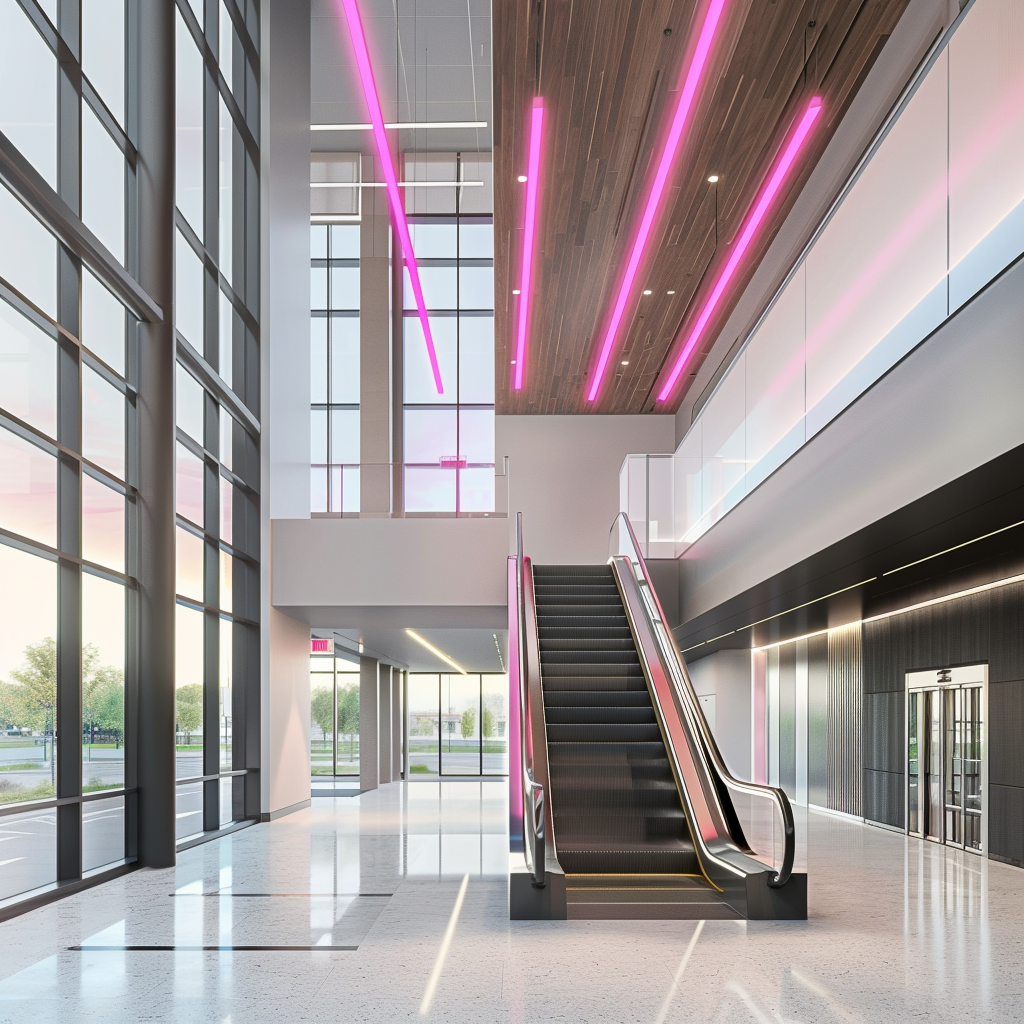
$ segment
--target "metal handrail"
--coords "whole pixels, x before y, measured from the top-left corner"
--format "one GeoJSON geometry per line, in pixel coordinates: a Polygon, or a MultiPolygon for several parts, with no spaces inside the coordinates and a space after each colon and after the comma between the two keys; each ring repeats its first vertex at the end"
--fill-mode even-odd
{"type": "Polygon", "coordinates": [[[530,738],[533,734],[532,711],[529,696],[527,649],[527,625],[524,558],[522,528],[522,512],[517,514],[516,586],[518,610],[518,661],[521,728],[520,732],[522,765],[524,850],[535,888],[546,885],[545,794],[543,785],[535,781],[530,750],[530,738]]]}
{"type": "MultiPolygon", "coordinates": [[[[750,783],[735,778],[726,766],[699,704],[681,653],[670,630],[627,513],[619,513],[612,525],[611,532],[615,531],[621,518],[627,530],[633,556],[629,560],[640,568],[648,613],[654,626],[653,632],[676,691],[691,727],[695,726],[700,740],[702,758],[712,762],[704,765],[714,781],[720,781],[728,788],[744,794],[772,800],[780,816],[783,829],[784,845],[782,863],[768,883],[772,887],[783,887],[791,876],[795,855],[795,830],[791,804],[785,792],[779,788],[750,783]]],[[[716,786],[719,809],[736,845],[743,851],[749,851],[738,817],[727,795],[716,786]]]]}

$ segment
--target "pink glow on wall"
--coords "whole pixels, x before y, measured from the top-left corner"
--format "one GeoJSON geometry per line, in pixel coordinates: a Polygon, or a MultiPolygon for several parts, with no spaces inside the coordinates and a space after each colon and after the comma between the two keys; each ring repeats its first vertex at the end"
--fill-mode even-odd
{"type": "Polygon", "coordinates": [[[588,394],[588,401],[594,401],[599,392],[619,329],[664,191],[672,164],[676,155],[710,51],[711,45],[725,5],[725,0],[712,0],[706,15],[657,168],[653,184],[619,289],[588,394]]]}
{"type": "Polygon", "coordinates": [[[385,179],[386,188],[395,228],[398,232],[425,341],[437,392],[443,395],[443,387],[416,261],[412,245],[402,199],[386,134],[378,93],[376,88],[358,8],[356,0],[340,0],[348,26],[358,70],[370,118],[374,138],[385,179]]]}
{"type": "Polygon", "coordinates": [[[541,141],[544,115],[543,99],[536,97],[532,111],[528,161],[526,203],[518,316],[516,363],[513,386],[515,390],[522,390],[525,360],[526,338],[528,328],[536,219],[541,141]]]}
{"type": "Polygon", "coordinates": [[[808,105],[785,149],[735,243],[731,254],[674,364],[673,368],[658,395],[659,402],[668,399],[681,373],[719,303],[741,260],[770,206],[778,193],[789,170],[796,158],[821,110],[822,102],[820,97],[814,97],[808,105]]]}

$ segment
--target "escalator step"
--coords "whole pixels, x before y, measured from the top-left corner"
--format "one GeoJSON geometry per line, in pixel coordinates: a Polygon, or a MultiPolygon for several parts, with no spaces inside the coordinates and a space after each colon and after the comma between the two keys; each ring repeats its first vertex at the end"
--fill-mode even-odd
{"type": "Polygon", "coordinates": [[[559,709],[565,707],[594,708],[651,708],[650,698],[645,686],[642,690],[551,690],[544,692],[545,709],[559,709]]]}
{"type": "Polygon", "coordinates": [[[561,724],[549,723],[548,728],[549,742],[640,742],[659,739],[661,735],[658,724],[561,724]]]}

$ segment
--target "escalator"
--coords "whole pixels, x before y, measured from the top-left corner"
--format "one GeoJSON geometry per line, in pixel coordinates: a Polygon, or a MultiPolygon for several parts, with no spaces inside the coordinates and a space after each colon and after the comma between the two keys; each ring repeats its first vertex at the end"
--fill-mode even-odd
{"type": "Polygon", "coordinates": [[[733,779],[726,771],[669,631],[626,520],[626,552],[603,565],[534,566],[520,554],[514,565],[517,611],[515,624],[521,697],[522,763],[509,777],[515,799],[518,773],[523,803],[522,829],[525,871],[511,873],[512,917],[627,918],[806,918],[806,876],[792,874],[793,820],[784,793],[733,779]],[[737,792],[767,800],[779,810],[785,836],[783,865],[777,870],[749,848],[732,799],[737,792]]]}

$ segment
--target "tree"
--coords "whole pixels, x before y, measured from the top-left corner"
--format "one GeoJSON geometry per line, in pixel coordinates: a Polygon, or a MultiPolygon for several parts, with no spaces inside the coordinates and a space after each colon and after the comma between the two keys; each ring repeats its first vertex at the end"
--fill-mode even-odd
{"type": "Polygon", "coordinates": [[[468,708],[462,713],[460,725],[461,734],[464,739],[471,739],[475,728],[476,712],[474,708],[468,708]]]}
{"type": "Polygon", "coordinates": [[[333,698],[332,687],[318,687],[312,691],[311,700],[311,718],[321,731],[322,740],[326,740],[333,728],[333,698]]]}
{"type": "Polygon", "coordinates": [[[490,708],[485,707],[483,711],[482,720],[483,737],[488,739],[493,735],[494,729],[494,715],[490,708]]]}
{"type": "Polygon", "coordinates": [[[353,685],[338,690],[338,733],[349,736],[350,748],[350,760],[354,759],[354,735],[359,731],[359,691],[357,686],[353,685]]]}
{"type": "Polygon", "coordinates": [[[102,733],[114,738],[116,746],[120,748],[124,727],[124,685],[123,672],[117,668],[106,666],[96,670],[83,686],[83,721],[98,729],[102,733]]]}
{"type": "Polygon", "coordinates": [[[186,745],[191,744],[191,733],[201,727],[203,719],[203,684],[195,683],[178,687],[175,693],[176,699],[176,720],[178,730],[185,733],[186,745]]]}

